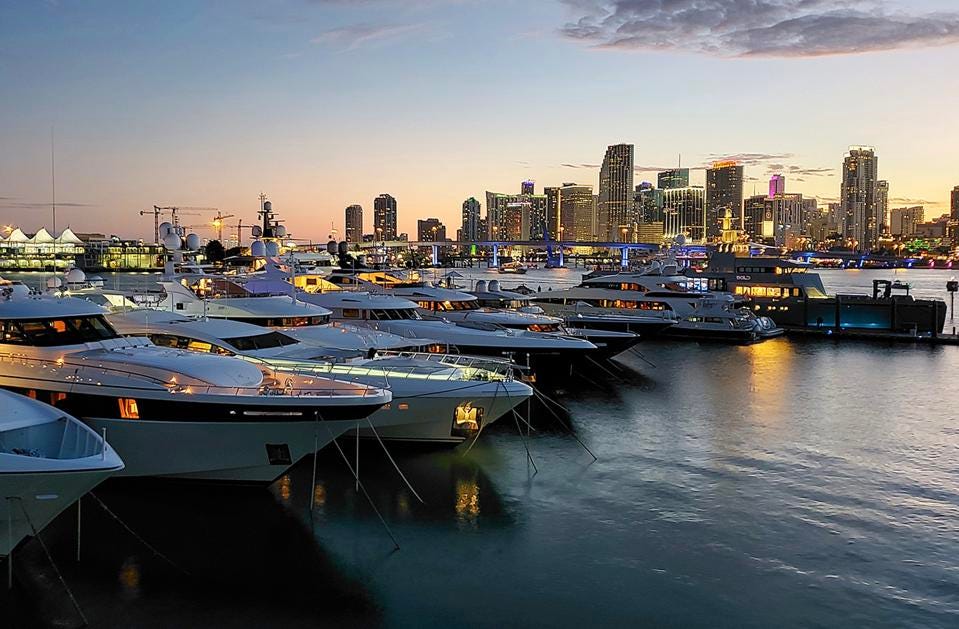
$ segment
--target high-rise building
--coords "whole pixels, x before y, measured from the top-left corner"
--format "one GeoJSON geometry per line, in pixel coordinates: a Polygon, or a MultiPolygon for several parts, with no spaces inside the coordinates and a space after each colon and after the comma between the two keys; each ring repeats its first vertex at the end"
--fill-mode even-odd
{"type": "Polygon", "coordinates": [[[722,221],[728,210],[733,218],[732,225],[735,230],[742,227],[743,184],[744,167],[734,161],[721,161],[713,163],[711,168],[706,170],[706,237],[710,240],[715,240],[721,236],[723,229],[722,221]]]}
{"type": "Polygon", "coordinates": [[[535,182],[531,180],[527,180],[521,183],[521,194],[527,195],[531,195],[535,193],[535,182]]]}
{"type": "Polygon", "coordinates": [[[544,194],[546,201],[546,226],[551,239],[559,238],[559,229],[561,218],[559,201],[560,187],[544,187],[544,194]]]}
{"type": "Polygon", "coordinates": [[[951,192],[950,215],[951,218],[959,220],[959,186],[955,186],[951,192]]]}
{"type": "Polygon", "coordinates": [[[392,241],[397,239],[397,202],[395,198],[388,194],[383,193],[374,199],[374,236],[377,240],[386,241],[392,241]]]}
{"type": "Polygon", "coordinates": [[[363,210],[361,205],[354,204],[349,206],[345,210],[345,240],[349,243],[358,243],[363,241],[363,210]]]}
{"type": "MultiPolygon", "coordinates": [[[[547,226],[547,196],[534,194],[505,194],[486,191],[487,219],[490,231],[489,235],[490,239],[503,241],[542,240],[547,226]]],[[[527,189],[524,182],[521,189],[527,189]]]]}
{"type": "Polygon", "coordinates": [[[647,224],[657,222],[662,222],[663,218],[662,214],[663,208],[663,191],[658,189],[650,182],[643,182],[635,187],[634,198],[634,219],[637,224],[647,224]]]}
{"type": "Polygon", "coordinates": [[[595,206],[592,186],[565,182],[558,192],[559,214],[559,221],[558,232],[555,237],[564,241],[595,241],[594,226],[594,220],[595,206]]]}
{"type": "Polygon", "coordinates": [[[770,198],[766,195],[755,195],[744,200],[743,209],[743,230],[749,239],[756,242],[765,242],[774,238],[775,227],[773,212],[774,208],[770,198]]]}
{"type": "Polygon", "coordinates": [[[773,198],[778,194],[785,194],[785,176],[781,174],[775,174],[770,178],[769,185],[769,192],[768,197],[773,198]]]}
{"type": "Polygon", "coordinates": [[[877,205],[878,159],[872,147],[852,146],[844,160],[842,172],[841,199],[844,224],[843,229],[844,237],[852,241],[854,248],[861,251],[873,249],[878,246],[879,225],[882,219],[877,205]]]}
{"type": "Polygon", "coordinates": [[[924,206],[914,206],[912,207],[896,208],[891,210],[890,234],[896,237],[909,237],[914,236],[917,232],[917,226],[924,222],[924,206]]]}
{"type": "Polygon", "coordinates": [[[462,225],[460,239],[467,241],[476,241],[481,239],[480,233],[481,229],[481,203],[472,196],[463,202],[462,207],[462,225]]]}
{"type": "Polygon", "coordinates": [[[888,203],[889,195],[889,182],[884,180],[878,180],[876,188],[876,196],[877,216],[880,221],[879,235],[886,235],[890,234],[891,217],[889,213],[889,207],[888,203]]]}
{"type": "Polygon", "coordinates": [[[599,180],[597,218],[599,237],[612,242],[624,241],[630,226],[629,217],[633,204],[633,180],[634,146],[630,144],[617,144],[608,147],[601,167],[599,180]]]}
{"type": "Polygon", "coordinates": [[[685,188],[689,186],[689,168],[678,168],[664,171],[658,173],[657,180],[658,188],[662,190],[678,188],[685,188]]]}
{"type": "Polygon", "coordinates": [[[446,228],[440,220],[436,218],[429,218],[425,219],[421,219],[417,221],[417,240],[423,242],[441,242],[446,241],[446,228]]]}
{"type": "Polygon", "coordinates": [[[706,230],[706,216],[705,212],[706,192],[702,186],[688,186],[683,188],[663,189],[664,235],[669,239],[682,234],[690,241],[702,242],[705,238],[706,230]]]}

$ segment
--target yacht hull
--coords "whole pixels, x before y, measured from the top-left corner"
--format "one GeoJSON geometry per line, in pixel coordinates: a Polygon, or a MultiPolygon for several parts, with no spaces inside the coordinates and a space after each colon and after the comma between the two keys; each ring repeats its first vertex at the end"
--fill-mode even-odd
{"type": "Polygon", "coordinates": [[[34,534],[31,525],[40,531],[59,514],[116,471],[112,469],[98,469],[94,470],[0,474],[0,556],[8,555],[25,538],[34,534]]]}
{"type": "Polygon", "coordinates": [[[375,422],[385,415],[395,418],[386,426],[376,428],[375,434],[364,421],[359,432],[360,438],[374,438],[378,436],[385,441],[427,443],[456,445],[474,436],[476,432],[495,422],[531,396],[529,386],[517,382],[501,383],[496,387],[484,382],[481,386],[464,381],[457,390],[417,397],[397,397],[386,407],[376,412],[371,418],[375,422]],[[479,410],[476,428],[470,427],[456,421],[458,410],[467,404],[479,410]]]}
{"type": "Polygon", "coordinates": [[[99,432],[106,430],[107,439],[127,464],[118,477],[137,477],[154,476],[253,483],[271,483],[305,456],[328,445],[331,441],[356,425],[360,420],[321,421],[207,422],[157,421],[92,418],[83,418],[84,423],[99,432]]]}
{"type": "Polygon", "coordinates": [[[750,344],[765,340],[756,330],[714,329],[690,327],[684,327],[680,324],[671,328],[665,332],[663,336],[673,338],[700,341],[723,342],[737,344],[750,344]]]}

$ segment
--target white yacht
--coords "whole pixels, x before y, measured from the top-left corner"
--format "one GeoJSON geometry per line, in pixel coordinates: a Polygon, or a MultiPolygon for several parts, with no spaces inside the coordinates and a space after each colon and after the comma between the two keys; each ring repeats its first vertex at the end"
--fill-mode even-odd
{"type": "Polygon", "coordinates": [[[781,335],[783,331],[769,318],[757,316],[748,309],[739,307],[731,295],[698,290],[695,280],[675,273],[673,264],[652,264],[642,271],[599,275],[585,278],[578,287],[538,294],[534,299],[548,313],[582,313],[588,316],[619,316],[625,324],[629,320],[622,315],[650,315],[675,317],[678,322],[663,331],[664,336],[706,340],[724,340],[736,342],[754,342],[781,335]]]}
{"type": "Polygon", "coordinates": [[[253,364],[227,356],[196,353],[156,346],[146,339],[123,338],[108,324],[100,307],[81,299],[32,296],[0,298],[0,386],[50,403],[78,417],[98,433],[106,429],[109,441],[125,459],[124,476],[161,476],[270,483],[303,456],[324,445],[391,400],[391,394],[382,388],[320,377],[285,374],[280,378],[253,364]]]}
{"type": "Polygon", "coordinates": [[[56,408],[7,391],[0,391],[0,401],[4,409],[0,412],[0,556],[8,556],[23,539],[42,529],[61,512],[106,478],[121,471],[124,466],[119,456],[102,437],[79,421],[56,408]]]}
{"type": "Polygon", "coordinates": [[[330,355],[329,348],[300,341],[282,332],[267,330],[255,325],[229,320],[197,320],[166,312],[138,310],[109,316],[110,323],[122,334],[148,337],[155,345],[240,357],[268,367],[278,374],[290,372],[328,377],[390,389],[394,399],[372,416],[391,416],[390,425],[373,431],[364,425],[359,431],[360,436],[421,443],[459,443],[495,421],[532,395],[531,387],[512,379],[512,366],[507,362],[461,357],[390,355],[371,358],[338,358],[330,355]]]}

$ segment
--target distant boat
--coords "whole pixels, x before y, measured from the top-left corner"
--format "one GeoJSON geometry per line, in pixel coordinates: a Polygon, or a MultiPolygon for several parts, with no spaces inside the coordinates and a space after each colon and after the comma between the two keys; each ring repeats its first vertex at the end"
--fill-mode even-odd
{"type": "Polygon", "coordinates": [[[498,268],[498,272],[502,274],[525,274],[527,271],[527,267],[521,263],[517,262],[502,263],[498,268]]]}

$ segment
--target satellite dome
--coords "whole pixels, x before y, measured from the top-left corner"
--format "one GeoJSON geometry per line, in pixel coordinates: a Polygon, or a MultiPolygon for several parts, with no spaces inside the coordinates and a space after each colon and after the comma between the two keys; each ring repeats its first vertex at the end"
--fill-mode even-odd
{"type": "Polygon", "coordinates": [[[173,230],[173,225],[169,222],[164,222],[159,224],[159,237],[162,239],[173,230]]]}
{"type": "Polygon", "coordinates": [[[171,232],[162,237],[163,244],[167,249],[172,250],[179,250],[182,244],[180,236],[175,233],[171,232]]]}
{"type": "Polygon", "coordinates": [[[261,227],[258,225],[254,225],[251,230],[252,235],[256,238],[258,238],[263,235],[263,231],[261,227]]]}
{"type": "Polygon", "coordinates": [[[674,241],[676,244],[681,246],[685,244],[686,243],[686,239],[685,235],[681,234],[679,234],[675,237],[674,241]]]}
{"type": "Polygon", "coordinates": [[[279,255],[279,245],[274,241],[270,241],[266,243],[266,255],[269,257],[274,257],[279,255]]]}
{"type": "Polygon", "coordinates": [[[48,289],[57,289],[61,287],[62,283],[59,277],[54,276],[47,279],[46,281],[46,285],[48,289]]]}
{"type": "Polygon", "coordinates": [[[271,211],[272,209],[272,203],[269,201],[265,201],[263,207],[265,211],[271,211]]]}
{"type": "Polygon", "coordinates": [[[196,250],[200,248],[201,240],[199,236],[194,233],[190,233],[186,238],[186,248],[189,250],[196,250]]]}
{"type": "Polygon", "coordinates": [[[335,240],[330,240],[327,244],[327,252],[332,255],[337,255],[337,244],[335,240]]]}
{"type": "Polygon", "coordinates": [[[66,282],[69,284],[79,284],[84,282],[86,278],[85,273],[81,270],[76,268],[72,268],[66,275],[66,282]]]}
{"type": "Polygon", "coordinates": [[[276,237],[281,238],[286,237],[287,233],[286,227],[282,225],[277,225],[275,229],[275,233],[276,237]]]}
{"type": "Polygon", "coordinates": [[[488,288],[490,292],[500,292],[500,286],[499,281],[494,279],[488,282],[488,288]]]}
{"type": "Polygon", "coordinates": [[[260,240],[252,241],[250,248],[250,252],[251,256],[256,257],[265,257],[266,253],[266,247],[264,242],[260,240]]]}
{"type": "Polygon", "coordinates": [[[487,292],[487,280],[479,280],[476,282],[475,289],[476,292],[487,292]]]}

